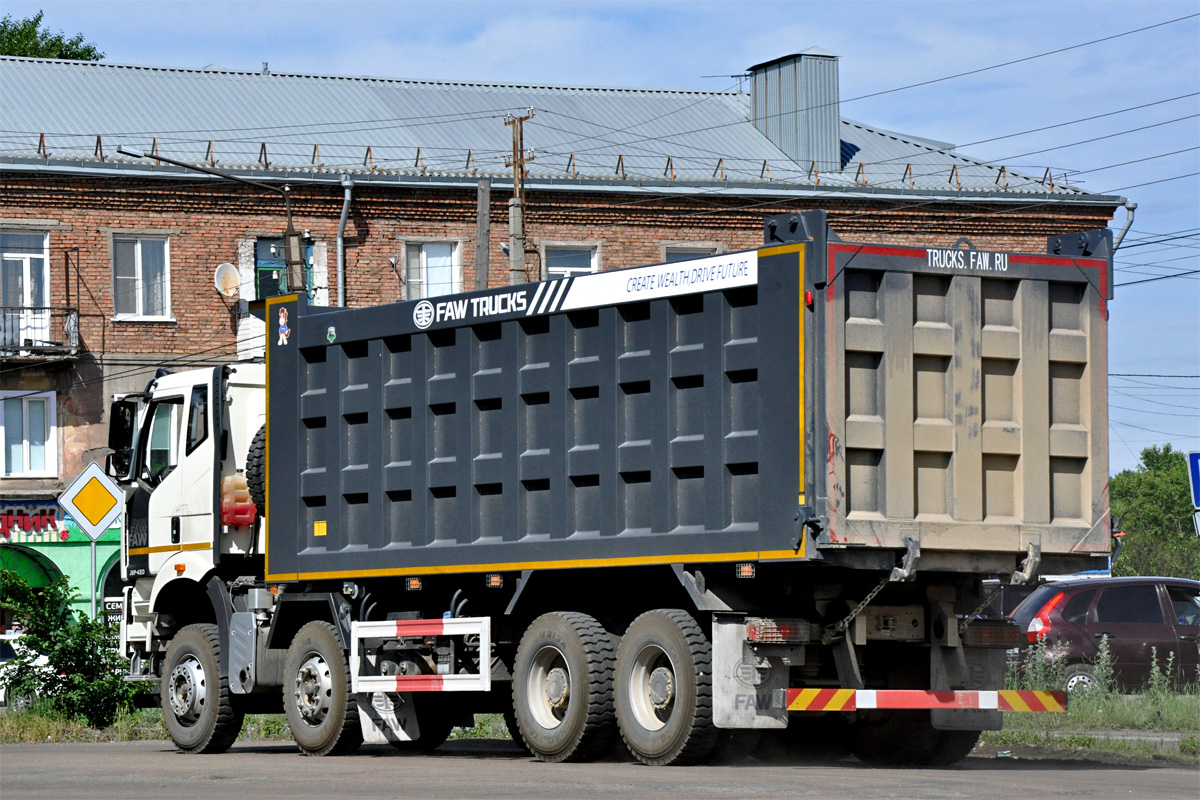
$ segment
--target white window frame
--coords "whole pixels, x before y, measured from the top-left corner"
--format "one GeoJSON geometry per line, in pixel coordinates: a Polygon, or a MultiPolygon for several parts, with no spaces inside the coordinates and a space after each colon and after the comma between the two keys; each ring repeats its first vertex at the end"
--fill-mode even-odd
{"type": "Polygon", "coordinates": [[[685,253],[694,254],[697,258],[717,255],[726,252],[724,244],[720,242],[706,241],[693,241],[683,242],[665,241],[659,243],[660,261],[666,264],[668,253],[685,253]]]}
{"type": "Polygon", "coordinates": [[[450,245],[452,254],[452,286],[451,291],[434,296],[459,293],[463,291],[463,266],[462,261],[463,239],[458,239],[439,237],[399,237],[402,266],[404,300],[422,299],[429,296],[426,291],[427,281],[425,246],[432,244],[450,245]],[[409,261],[409,246],[420,246],[420,263],[414,266],[421,277],[414,281],[410,277],[413,271],[409,261]]]}
{"type": "Polygon", "coordinates": [[[114,315],[112,319],[116,322],[174,322],[171,303],[171,233],[126,232],[113,230],[110,236],[110,261],[114,315]],[[142,265],[142,241],[161,241],[164,245],[164,313],[160,315],[147,315],[143,313],[142,265]],[[137,312],[130,314],[120,314],[116,312],[117,292],[116,259],[115,243],[119,240],[131,240],[135,242],[135,271],[137,312]]]}
{"type": "Polygon", "coordinates": [[[601,252],[603,242],[595,241],[543,240],[538,245],[542,268],[541,280],[545,280],[555,277],[567,277],[582,274],[601,272],[602,266],[601,252]],[[584,270],[580,268],[559,268],[552,272],[547,260],[548,254],[556,250],[589,250],[591,254],[591,261],[590,270],[584,270]]]}
{"type": "MultiPolygon", "coordinates": [[[[0,423],[4,420],[4,405],[6,400],[20,398],[22,402],[23,429],[28,430],[28,406],[30,400],[44,400],[46,407],[46,418],[47,422],[45,468],[37,471],[27,469],[21,472],[6,473],[8,447],[6,425],[0,424],[0,479],[58,478],[57,394],[53,391],[32,393],[25,391],[0,391],[0,423]]],[[[26,468],[30,462],[28,438],[24,437],[22,460],[26,468]]]]}
{"type": "MultiPolygon", "coordinates": [[[[0,229],[0,234],[15,235],[42,235],[43,248],[40,256],[44,263],[41,291],[44,301],[42,308],[50,307],[50,263],[49,232],[45,230],[31,229],[14,229],[6,226],[0,229]]],[[[0,256],[7,260],[17,260],[22,262],[24,277],[29,279],[31,266],[29,259],[39,257],[32,253],[24,252],[0,252],[0,256]]],[[[31,303],[22,298],[21,307],[34,307],[31,303]]],[[[28,280],[26,280],[26,294],[29,295],[28,280]]]]}

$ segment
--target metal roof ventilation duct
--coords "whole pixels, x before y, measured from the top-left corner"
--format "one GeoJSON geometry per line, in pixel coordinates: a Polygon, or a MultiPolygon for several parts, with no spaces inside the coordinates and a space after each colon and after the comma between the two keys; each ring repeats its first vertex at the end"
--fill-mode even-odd
{"type": "Polygon", "coordinates": [[[837,56],[814,46],[801,52],[749,67],[751,82],[752,119],[755,127],[798,164],[811,171],[815,165],[816,172],[837,172],[841,170],[839,93],[837,56]]]}

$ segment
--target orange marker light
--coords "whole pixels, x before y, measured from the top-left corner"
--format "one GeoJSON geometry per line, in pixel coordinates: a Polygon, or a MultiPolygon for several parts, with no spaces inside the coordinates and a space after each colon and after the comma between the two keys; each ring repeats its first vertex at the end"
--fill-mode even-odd
{"type": "Polygon", "coordinates": [[[499,574],[488,574],[485,578],[485,584],[487,588],[501,588],[503,585],[503,575],[499,574]]]}
{"type": "Polygon", "coordinates": [[[181,574],[185,571],[186,567],[185,563],[177,563],[173,566],[177,574],[181,574]]]}
{"type": "Polygon", "coordinates": [[[738,578],[754,578],[756,573],[756,565],[750,562],[735,564],[735,576],[738,578]]]}
{"type": "Polygon", "coordinates": [[[418,577],[410,577],[404,580],[407,591],[419,591],[422,587],[422,580],[418,577]]]}

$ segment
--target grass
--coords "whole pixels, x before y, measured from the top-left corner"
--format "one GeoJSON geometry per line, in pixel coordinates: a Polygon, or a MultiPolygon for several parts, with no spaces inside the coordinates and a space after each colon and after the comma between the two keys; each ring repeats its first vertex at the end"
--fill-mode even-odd
{"type": "Polygon", "coordinates": [[[1063,713],[1006,713],[1004,723],[1005,731],[1027,731],[1048,733],[1064,731],[1117,730],[1200,733],[1200,694],[1191,693],[1149,692],[1132,695],[1124,695],[1098,690],[1087,692],[1075,692],[1069,697],[1067,711],[1063,713]]]}
{"type": "MultiPolygon", "coordinates": [[[[111,742],[146,740],[164,740],[169,738],[160,711],[156,709],[140,709],[121,713],[111,726],[101,729],[92,728],[82,721],[68,717],[42,704],[36,704],[21,712],[0,714],[0,744],[111,742]]],[[[240,736],[249,741],[291,741],[291,733],[282,714],[247,715],[240,736]]]]}
{"type": "Polygon", "coordinates": [[[1102,755],[1112,755],[1129,758],[1153,758],[1195,764],[1200,763],[1200,739],[1188,735],[1181,739],[1177,749],[1166,747],[1155,741],[1134,741],[1097,736],[1085,733],[1065,733],[1059,734],[1029,730],[1004,730],[1000,731],[986,731],[981,735],[979,747],[1003,751],[1016,747],[1029,747],[1044,753],[1091,756],[1102,755]]]}

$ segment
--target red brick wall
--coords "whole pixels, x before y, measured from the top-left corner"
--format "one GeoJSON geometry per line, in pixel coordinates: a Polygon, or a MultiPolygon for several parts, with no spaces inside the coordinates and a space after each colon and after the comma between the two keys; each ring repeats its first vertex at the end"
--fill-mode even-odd
{"type": "MultiPolygon", "coordinates": [[[[52,305],[67,304],[66,257],[70,257],[71,304],[80,309],[82,345],[92,352],[220,355],[234,353],[234,328],[227,303],[212,287],[213,270],[219,262],[237,262],[237,240],[283,230],[283,200],[241,185],[145,178],[75,179],[6,173],[0,179],[0,217],[54,219],[61,227],[50,230],[52,305]],[[178,230],[171,240],[171,289],[173,324],[113,322],[112,270],[105,228],[178,230]]],[[[602,242],[602,262],[605,270],[660,261],[660,241],[710,241],[723,243],[728,251],[761,245],[763,217],[777,212],[825,207],[833,229],[846,238],[876,242],[947,246],[966,234],[981,248],[1040,251],[1046,235],[1105,226],[1112,209],[1016,202],[1009,210],[981,204],[884,203],[831,197],[826,201],[770,202],[707,193],[695,198],[649,198],[645,195],[527,191],[526,214],[530,272],[536,277],[540,267],[537,245],[542,240],[602,242]]],[[[463,287],[474,287],[476,214],[474,185],[460,189],[395,189],[355,186],[346,234],[347,303],[355,307],[400,300],[400,280],[387,259],[400,256],[399,236],[462,238],[463,287]]],[[[297,186],[293,196],[294,225],[328,242],[330,302],[336,299],[336,232],[343,200],[340,186],[297,186]]],[[[508,265],[498,245],[507,241],[508,193],[493,189],[491,207],[490,285],[508,283],[508,265]]]]}

